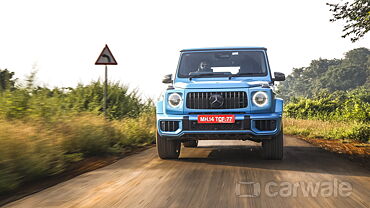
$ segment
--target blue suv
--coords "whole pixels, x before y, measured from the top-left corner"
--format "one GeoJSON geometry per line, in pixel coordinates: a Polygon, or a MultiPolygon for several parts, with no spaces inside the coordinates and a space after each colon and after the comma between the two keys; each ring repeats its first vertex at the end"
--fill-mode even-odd
{"type": "Polygon", "coordinates": [[[159,157],[163,159],[175,159],[179,157],[182,142],[185,147],[196,147],[199,140],[233,139],[240,140],[250,140],[262,143],[264,159],[283,159],[283,132],[282,123],[283,99],[276,98],[272,89],[275,81],[285,81],[284,73],[275,72],[272,78],[266,51],[264,47],[239,47],[237,48],[207,48],[182,50],[175,77],[172,80],[172,75],[166,75],[162,82],[170,84],[156,105],[157,123],[157,136],[156,143],[159,157]]]}

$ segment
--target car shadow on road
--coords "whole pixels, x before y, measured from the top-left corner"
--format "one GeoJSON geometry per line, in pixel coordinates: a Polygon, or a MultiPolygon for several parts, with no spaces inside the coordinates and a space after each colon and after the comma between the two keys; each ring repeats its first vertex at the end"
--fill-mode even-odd
{"type": "Polygon", "coordinates": [[[284,147],[284,156],[283,160],[264,160],[262,156],[262,149],[260,146],[236,145],[230,146],[203,146],[196,148],[188,148],[184,149],[185,154],[181,155],[179,162],[204,163],[215,165],[257,168],[271,170],[284,170],[308,172],[313,172],[330,174],[343,175],[369,176],[369,169],[362,167],[358,164],[338,155],[338,154],[329,152],[318,147],[310,146],[288,146],[284,147]],[[197,157],[197,152],[203,152],[209,150],[209,154],[206,156],[197,157]],[[185,153],[189,151],[189,155],[185,153]]]}

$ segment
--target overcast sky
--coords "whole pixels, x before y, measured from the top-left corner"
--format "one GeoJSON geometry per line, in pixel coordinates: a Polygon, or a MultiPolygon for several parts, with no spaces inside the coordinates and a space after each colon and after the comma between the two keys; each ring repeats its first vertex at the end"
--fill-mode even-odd
{"type": "Polygon", "coordinates": [[[144,97],[157,97],[164,86],[161,81],[163,75],[175,72],[180,49],[187,48],[230,46],[267,46],[272,71],[290,73],[293,67],[307,66],[312,59],[325,58],[342,58],[346,51],[359,47],[370,47],[370,34],[356,43],[352,43],[349,39],[341,38],[343,22],[329,23],[331,15],[325,2],[336,2],[340,0],[312,0],[308,1],[286,0],[279,1],[247,0],[238,1],[198,0],[181,0],[113,1],[73,0],[53,1],[23,0],[0,1],[0,69],[8,69],[15,72],[17,77],[22,79],[34,69],[38,70],[37,83],[51,87],[57,86],[62,87],[75,86],[80,82],[85,84],[103,77],[104,67],[93,65],[105,44],[109,46],[119,65],[109,67],[109,80],[130,84],[130,88],[139,88],[144,97]]]}

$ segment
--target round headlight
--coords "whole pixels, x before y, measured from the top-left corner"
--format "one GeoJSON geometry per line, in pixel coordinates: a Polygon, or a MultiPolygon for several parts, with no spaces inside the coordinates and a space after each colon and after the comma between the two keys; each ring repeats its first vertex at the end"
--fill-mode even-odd
{"type": "Polygon", "coordinates": [[[265,106],[268,102],[268,96],[266,92],[258,91],[260,92],[256,92],[253,96],[252,100],[255,105],[259,107],[261,107],[265,106]]]}
{"type": "Polygon", "coordinates": [[[180,106],[180,105],[182,101],[182,100],[181,96],[177,93],[174,93],[170,94],[168,98],[168,102],[170,106],[175,108],[180,106]]]}

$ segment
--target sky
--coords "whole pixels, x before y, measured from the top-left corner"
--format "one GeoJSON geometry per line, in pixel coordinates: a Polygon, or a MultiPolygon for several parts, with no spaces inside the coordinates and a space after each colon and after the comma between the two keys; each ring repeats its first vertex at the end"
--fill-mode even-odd
{"type": "Polygon", "coordinates": [[[345,52],[358,47],[370,47],[370,33],[356,43],[352,43],[349,38],[341,39],[343,22],[330,23],[331,13],[325,2],[339,2],[339,0],[312,0],[308,1],[286,0],[279,1],[273,0],[230,0],[226,1],[212,0],[144,0],[116,0],[97,1],[93,0],[65,0],[61,1],[39,0],[14,0],[10,1],[0,1],[0,69],[6,69],[15,72],[17,78],[24,80],[33,70],[37,70],[37,83],[49,87],[73,87],[80,83],[84,84],[104,78],[104,66],[93,65],[107,43],[118,63],[118,66],[108,66],[108,80],[128,84],[131,89],[137,89],[144,98],[156,98],[166,86],[161,83],[163,75],[175,73],[180,50],[186,48],[241,46],[262,46],[267,48],[272,71],[289,74],[294,67],[307,67],[311,60],[321,58],[342,58],[345,52]]]}

